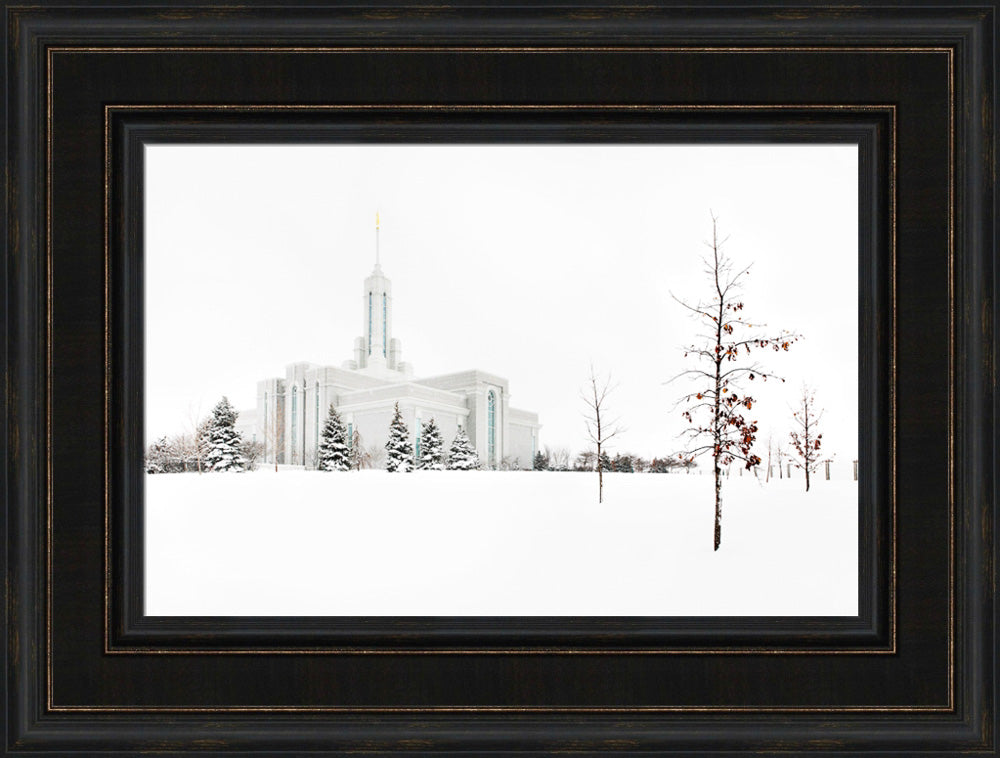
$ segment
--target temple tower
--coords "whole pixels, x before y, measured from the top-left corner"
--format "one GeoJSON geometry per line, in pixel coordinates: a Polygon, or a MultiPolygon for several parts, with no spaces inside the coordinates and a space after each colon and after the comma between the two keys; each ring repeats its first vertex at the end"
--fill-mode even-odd
{"type": "Polygon", "coordinates": [[[392,337],[392,313],[393,307],[391,282],[381,269],[380,260],[380,221],[376,213],[375,266],[370,275],[365,279],[362,296],[363,318],[363,336],[355,340],[355,362],[358,369],[368,369],[375,373],[381,373],[385,370],[400,372],[407,375],[411,373],[410,367],[401,360],[401,345],[399,340],[392,337]]]}

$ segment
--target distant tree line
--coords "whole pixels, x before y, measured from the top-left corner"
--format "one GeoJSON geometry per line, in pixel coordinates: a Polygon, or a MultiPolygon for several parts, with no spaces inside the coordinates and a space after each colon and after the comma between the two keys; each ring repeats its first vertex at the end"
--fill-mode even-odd
{"type": "Polygon", "coordinates": [[[537,452],[533,460],[533,471],[554,471],[597,472],[599,462],[601,471],[621,473],[665,473],[686,472],[697,467],[697,462],[680,458],[675,454],[649,459],[630,453],[617,453],[613,458],[603,449],[599,457],[595,450],[586,450],[572,458],[572,465],[568,464],[571,457],[568,449],[547,447],[537,452]]]}

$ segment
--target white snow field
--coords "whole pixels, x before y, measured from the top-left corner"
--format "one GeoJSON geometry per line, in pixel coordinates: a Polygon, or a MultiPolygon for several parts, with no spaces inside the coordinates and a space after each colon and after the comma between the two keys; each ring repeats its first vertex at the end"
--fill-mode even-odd
{"type": "Polygon", "coordinates": [[[604,505],[597,504],[597,474],[569,472],[327,472],[263,469],[249,474],[159,474],[146,476],[146,615],[612,615],[857,615],[858,514],[856,482],[816,479],[807,494],[801,476],[762,484],[749,475],[724,480],[722,547],[712,551],[713,505],[711,475],[606,473],[604,505]]]}

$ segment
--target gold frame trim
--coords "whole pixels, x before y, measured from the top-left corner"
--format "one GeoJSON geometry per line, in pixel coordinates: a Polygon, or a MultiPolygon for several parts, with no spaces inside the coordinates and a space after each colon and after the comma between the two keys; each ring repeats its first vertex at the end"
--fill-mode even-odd
{"type": "MultiPolygon", "coordinates": [[[[105,287],[104,396],[105,536],[105,653],[206,655],[211,654],[393,654],[398,655],[437,654],[643,654],[719,655],[766,654],[786,655],[889,654],[896,653],[896,549],[897,529],[896,478],[896,325],[896,131],[896,105],[799,105],[777,104],[743,105],[433,105],[429,104],[281,105],[135,105],[105,105],[105,196],[104,203],[105,287]],[[699,110],[822,110],[891,111],[890,242],[892,353],[890,365],[891,453],[890,480],[892,553],[890,589],[890,650],[811,650],[749,647],[687,650],[617,650],[613,651],[553,649],[423,650],[333,649],[192,650],[110,649],[110,505],[108,498],[110,419],[110,228],[110,114],[115,110],[150,110],[154,109],[251,111],[258,110],[435,110],[439,111],[540,110],[694,111],[699,110]]],[[[46,92],[45,280],[46,284],[46,443],[51,442],[52,290],[51,210],[53,57],[55,53],[256,52],[279,53],[315,52],[338,53],[382,52],[448,53],[452,52],[541,53],[621,52],[645,53],[698,52],[711,54],[789,52],[911,53],[947,53],[948,73],[948,219],[949,375],[948,456],[949,542],[948,706],[645,706],[623,707],[524,706],[232,706],[228,707],[58,706],[52,702],[52,454],[46,457],[46,650],[46,712],[161,712],[186,713],[258,712],[447,713],[684,713],[819,713],[954,712],[955,611],[954,582],[955,504],[954,479],[954,302],[954,149],[955,86],[954,47],[922,47],[778,46],[744,47],[700,46],[477,47],[353,46],[325,47],[236,46],[84,47],[47,47],[46,92]]]]}

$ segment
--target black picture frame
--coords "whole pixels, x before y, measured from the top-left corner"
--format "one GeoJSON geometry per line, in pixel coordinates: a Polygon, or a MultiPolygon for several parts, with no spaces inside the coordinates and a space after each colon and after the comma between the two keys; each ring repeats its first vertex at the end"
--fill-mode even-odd
{"type": "Polygon", "coordinates": [[[894,645],[892,553],[878,546],[891,543],[893,515],[883,472],[892,469],[890,435],[880,432],[890,414],[891,365],[878,357],[891,350],[881,335],[892,334],[891,293],[881,272],[892,268],[890,225],[877,220],[891,215],[892,183],[881,178],[890,172],[894,111],[886,106],[863,106],[824,113],[808,108],[717,109],[706,113],[668,106],[593,109],[576,107],[504,108],[501,113],[475,106],[354,108],[350,106],[254,107],[232,108],[107,105],[106,110],[108,208],[122,210],[108,221],[108,291],[122,296],[111,299],[108,327],[122,338],[113,340],[108,375],[108,422],[126,420],[110,451],[110,461],[121,461],[110,479],[122,498],[109,498],[108,548],[114,559],[108,575],[108,652],[174,649],[272,650],[279,647],[329,652],[434,651],[653,651],[669,647],[691,650],[892,650],[894,645]],[[581,617],[569,624],[558,616],[505,618],[473,617],[299,617],[276,625],[273,618],[154,617],[143,614],[144,561],[143,476],[129,463],[143,456],[142,262],[144,209],[144,146],[153,144],[300,143],[508,143],[528,139],[533,144],[630,143],[847,143],[859,146],[859,263],[861,328],[858,337],[865,391],[859,408],[866,434],[859,449],[861,480],[858,589],[859,609],[857,617],[581,617]],[[119,578],[120,592],[112,591],[113,576],[119,578]]]}
{"type": "Polygon", "coordinates": [[[772,3],[548,6],[282,5],[6,4],[6,459],[5,754],[163,754],[521,753],[858,753],[876,752],[997,754],[995,393],[996,3],[943,8],[921,3],[794,7],[772,3]],[[141,161],[143,140],[342,140],[365,140],[852,140],[860,149],[861,608],[857,619],[158,619],[141,613],[142,292],[141,161]]]}

